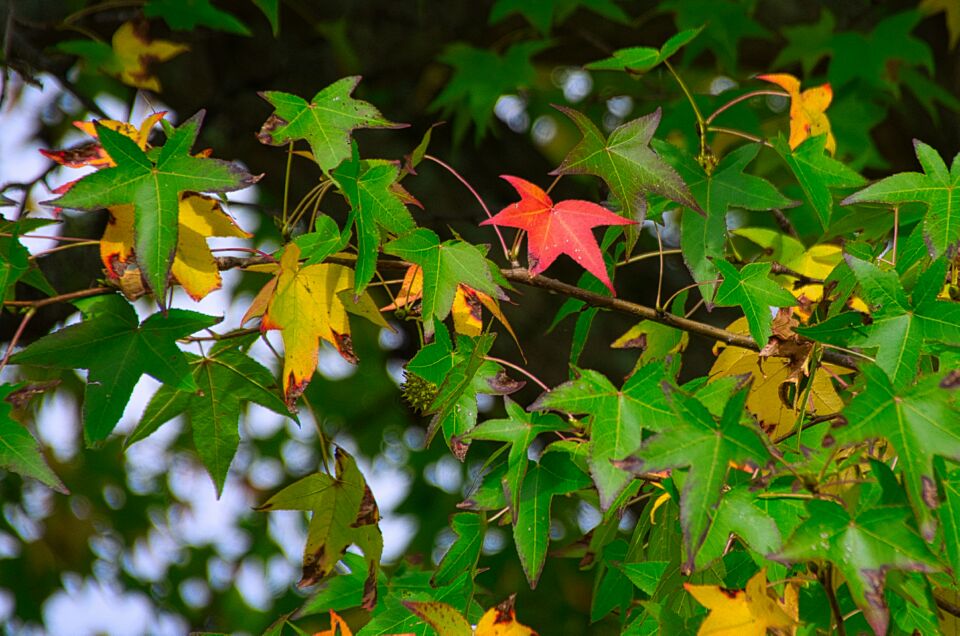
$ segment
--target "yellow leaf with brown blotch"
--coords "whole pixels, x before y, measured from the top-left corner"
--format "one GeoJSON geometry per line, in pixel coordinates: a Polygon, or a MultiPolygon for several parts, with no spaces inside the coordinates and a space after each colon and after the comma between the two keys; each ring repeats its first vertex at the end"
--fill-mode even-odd
{"type": "Polygon", "coordinates": [[[329,629],[320,632],[316,632],[313,636],[353,636],[352,632],[345,620],[341,617],[333,610],[329,610],[331,625],[329,629]]]}
{"type": "Polygon", "coordinates": [[[487,610],[477,625],[475,631],[475,636],[537,636],[537,632],[517,621],[514,609],[514,595],[494,607],[487,610]]]}
{"type": "Polygon", "coordinates": [[[796,620],[787,613],[783,603],[768,594],[765,568],[761,570],[748,581],[745,590],[730,590],[711,585],[693,585],[685,582],[684,588],[702,605],[711,611],[698,629],[698,636],[708,635],[715,636],[766,636],[768,629],[777,629],[786,630],[795,626],[796,620]]]}
{"type": "MultiPolygon", "coordinates": [[[[508,331],[519,348],[520,346],[515,333],[507,318],[503,313],[497,300],[468,286],[460,284],[457,288],[451,310],[454,324],[454,329],[457,333],[473,337],[478,336],[482,333],[482,314],[481,307],[485,307],[508,331]]],[[[395,302],[383,307],[380,311],[393,311],[402,307],[412,308],[423,296],[423,271],[418,265],[411,265],[406,271],[400,288],[395,297],[395,302]]]]}
{"type": "MultiPolygon", "coordinates": [[[[757,418],[762,429],[775,441],[793,430],[800,411],[804,391],[801,386],[801,378],[805,373],[805,360],[794,360],[780,356],[762,357],[758,352],[718,343],[717,349],[722,348],[709,373],[710,382],[722,377],[732,377],[750,374],[752,379],[745,407],[757,418]]],[[[804,412],[808,415],[835,413],[842,409],[843,403],[833,386],[830,376],[851,373],[849,369],[823,364],[814,374],[804,412]]],[[[749,334],[746,319],[741,318],[728,325],[726,330],[741,334],[749,334]]]]}
{"type": "Polygon", "coordinates": [[[123,83],[138,88],[159,92],[161,88],[160,82],[149,67],[153,63],[166,61],[189,50],[189,46],[159,39],[150,39],[147,30],[147,22],[130,22],[122,24],[112,37],[113,58],[104,70],[120,79],[123,83]]]}
{"type": "MultiPolygon", "coordinates": [[[[250,234],[238,227],[233,219],[223,210],[219,200],[213,197],[191,193],[181,196],[178,220],[179,224],[178,241],[171,272],[173,276],[194,300],[199,300],[221,286],[221,277],[215,260],[206,242],[206,238],[215,236],[222,237],[249,238],[250,234]]],[[[134,249],[134,214],[132,206],[124,205],[109,208],[110,219],[102,237],[100,246],[101,258],[110,278],[117,280],[123,276],[129,264],[135,260],[134,249]]]]}
{"type": "MultiPolygon", "coordinates": [[[[64,150],[52,150],[40,149],[41,154],[66,167],[75,168],[90,166],[97,168],[110,167],[117,165],[97,141],[64,150]]],[[[141,149],[146,149],[149,136],[153,128],[165,115],[166,111],[160,111],[149,116],[142,122],[139,128],[130,123],[113,120],[97,120],[95,121],[105,127],[120,133],[134,140],[141,149]]],[[[86,134],[97,140],[96,128],[93,120],[89,121],[76,121],[72,124],[86,134]]]]}
{"type": "MultiPolygon", "coordinates": [[[[300,267],[300,248],[291,242],[285,248],[273,280],[263,287],[244,317],[243,322],[262,314],[261,331],[281,330],[284,347],[283,389],[287,403],[291,408],[307,386],[317,366],[319,341],[323,340],[333,345],[344,359],[352,363],[357,363],[351,340],[348,312],[371,318],[380,316],[379,311],[371,297],[364,292],[354,302],[352,293],[354,274],[353,269],[337,264],[323,263],[300,267]]],[[[385,320],[378,323],[386,328],[385,320]]]]}
{"type": "Polygon", "coordinates": [[[800,81],[791,74],[767,74],[757,76],[757,78],[781,86],[789,95],[791,100],[790,113],[790,131],[789,142],[790,148],[794,149],[807,139],[822,134],[827,134],[825,148],[832,156],[836,149],[836,141],[832,133],[829,120],[825,113],[832,100],[832,89],[829,83],[800,92],[800,81]]]}

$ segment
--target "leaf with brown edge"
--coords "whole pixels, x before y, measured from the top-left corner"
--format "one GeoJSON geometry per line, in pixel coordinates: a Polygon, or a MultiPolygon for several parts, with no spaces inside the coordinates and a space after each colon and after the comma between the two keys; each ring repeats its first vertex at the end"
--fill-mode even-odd
{"type": "MultiPolygon", "coordinates": [[[[348,313],[360,313],[369,318],[380,317],[379,311],[368,293],[361,294],[354,303],[350,303],[350,294],[340,293],[353,288],[353,271],[345,266],[329,263],[323,263],[301,267],[299,262],[300,248],[292,243],[287,245],[276,269],[276,277],[262,288],[244,317],[243,322],[262,314],[261,331],[281,330],[284,343],[283,389],[287,404],[292,407],[307,386],[317,366],[319,341],[323,340],[334,346],[345,360],[356,364],[357,358],[352,347],[348,313]]],[[[386,322],[381,319],[380,326],[387,327],[386,322]]]]}
{"type": "Polygon", "coordinates": [[[616,295],[606,270],[601,250],[592,231],[596,227],[615,225],[632,225],[637,222],[622,217],[595,203],[581,200],[567,200],[554,203],[547,193],[534,184],[520,178],[507,175],[500,176],[510,183],[521,197],[520,201],[503,208],[499,213],[480,224],[524,229],[528,234],[528,265],[532,274],[538,274],[544,271],[562,254],[566,254],[605,284],[612,294],[616,295]]]}
{"type": "Polygon", "coordinates": [[[81,57],[86,64],[130,86],[158,92],[162,89],[160,83],[150,67],[155,63],[166,61],[189,50],[188,46],[161,39],[150,39],[148,32],[148,23],[143,21],[128,21],[120,26],[112,37],[111,45],[99,41],[85,40],[73,40],[61,43],[57,48],[63,52],[81,57]]]}
{"type": "MultiPolygon", "coordinates": [[[[519,342],[513,329],[500,307],[498,301],[486,294],[463,284],[458,284],[451,309],[455,333],[476,337],[482,333],[482,308],[484,307],[503,324],[519,347],[519,342]]],[[[411,313],[420,314],[418,303],[423,297],[423,269],[417,265],[411,265],[406,271],[399,290],[395,296],[394,302],[381,308],[381,311],[394,311],[402,308],[411,313]]]]}
{"type": "MultiPolygon", "coordinates": [[[[250,238],[250,234],[241,229],[224,210],[218,198],[186,192],[180,199],[178,220],[179,226],[178,238],[171,273],[193,300],[200,300],[211,292],[220,288],[222,281],[217,264],[206,242],[208,237],[250,238]]],[[[134,215],[132,206],[122,205],[109,208],[110,218],[100,243],[101,258],[110,279],[119,280],[130,266],[136,267],[136,257],[134,251],[134,215]]]]}
{"type": "Polygon", "coordinates": [[[757,78],[781,86],[791,98],[789,147],[795,149],[808,138],[823,134],[827,135],[825,148],[832,156],[836,150],[836,141],[831,130],[830,123],[825,113],[832,100],[833,93],[829,83],[800,92],[800,81],[791,74],[768,74],[756,76],[757,78]]]}
{"type": "Polygon", "coordinates": [[[698,635],[725,636],[765,636],[769,629],[788,629],[796,624],[796,617],[789,614],[787,603],[773,597],[768,593],[766,571],[762,569],[748,581],[744,590],[730,590],[714,585],[695,585],[684,582],[684,589],[692,595],[699,603],[711,611],[698,630],[698,635]]]}
{"type": "Polygon", "coordinates": [[[161,111],[152,114],[143,120],[138,128],[131,123],[113,120],[74,121],[73,125],[96,140],[65,150],[51,150],[41,149],[40,153],[59,164],[71,168],[78,168],[88,166],[98,168],[115,166],[116,164],[103,148],[99,142],[95,123],[122,134],[134,140],[141,149],[146,149],[149,136],[154,126],[166,115],[166,111],[161,111]]]}
{"type": "MultiPolygon", "coordinates": [[[[724,345],[718,342],[715,348],[719,353],[709,372],[711,382],[726,377],[738,377],[748,373],[752,379],[746,404],[747,409],[756,417],[760,426],[774,441],[793,430],[802,407],[802,399],[806,389],[800,385],[802,378],[808,378],[807,359],[794,359],[778,354],[791,352],[771,348],[771,356],[761,356],[758,352],[737,347],[724,345]],[[792,385],[793,391],[788,390],[792,385]],[[793,398],[788,397],[792,392],[793,398]]],[[[831,381],[831,375],[847,374],[853,371],[832,365],[825,365],[823,369],[817,369],[814,373],[809,393],[803,412],[810,416],[840,412],[844,403],[837,393],[831,381]]],[[[747,319],[739,318],[725,328],[734,333],[748,334],[747,319]]],[[[780,342],[776,337],[770,343],[780,342]]]]}
{"type": "Polygon", "coordinates": [[[476,627],[475,636],[538,636],[536,631],[520,623],[516,619],[514,606],[515,602],[515,594],[511,596],[494,607],[487,610],[482,617],[476,627]]]}
{"type": "Polygon", "coordinates": [[[330,574],[349,546],[355,545],[361,549],[368,569],[362,607],[372,609],[376,604],[376,576],[383,545],[383,539],[378,525],[379,517],[377,506],[370,490],[353,457],[338,446],[335,456],[335,476],[321,473],[312,474],[284,488],[255,510],[262,511],[285,510],[312,511],[304,553],[302,577],[298,584],[301,588],[311,586],[330,574]]]}

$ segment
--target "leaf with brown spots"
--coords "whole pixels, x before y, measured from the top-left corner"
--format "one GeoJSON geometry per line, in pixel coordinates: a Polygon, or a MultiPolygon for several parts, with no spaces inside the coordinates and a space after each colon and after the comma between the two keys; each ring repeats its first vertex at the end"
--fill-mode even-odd
{"type": "Polygon", "coordinates": [[[832,156],[836,150],[836,141],[831,130],[830,123],[825,113],[832,100],[833,94],[830,83],[800,91],[800,81],[791,74],[768,74],[756,76],[758,79],[773,83],[783,88],[789,95],[791,100],[790,115],[790,129],[789,146],[794,149],[807,139],[822,134],[827,134],[825,148],[832,156]]]}
{"type": "Polygon", "coordinates": [[[877,634],[887,634],[890,616],[884,593],[886,571],[892,570],[931,572],[939,571],[941,567],[936,558],[908,521],[911,512],[904,506],[885,506],[859,511],[854,517],[836,502],[816,499],[807,503],[808,518],[795,530],[782,551],[769,557],[779,561],[790,563],[826,558],[843,574],[851,596],[877,634]]]}
{"type": "Polygon", "coordinates": [[[352,456],[341,448],[336,448],[335,477],[324,473],[312,474],[282,489],[256,510],[262,511],[283,510],[303,510],[312,512],[304,553],[302,577],[298,584],[301,588],[313,585],[331,573],[337,563],[350,545],[357,545],[362,551],[368,568],[363,605],[364,609],[372,609],[376,604],[376,574],[383,546],[383,540],[378,524],[379,516],[376,503],[352,456]]]}
{"type": "Polygon", "coordinates": [[[921,533],[929,540],[933,539],[936,529],[935,509],[940,505],[933,469],[934,457],[939,456],[960,462],[960,431],[956,425],[960,418],[960,414],[951,403],[949,392],[940,386],[946,375],[929,375],[921,378],[916,384],[902,391],[896,391],[885,373],[877,365],[868,365],[863,370],[866,380],[866,389],[850,402],[842,412],[848,424],[831,431],[837,442],[843,446],[879,438],[886,438],[898,455],[897,467],[903,474],[904,485],[920,522],[921,533]]]}

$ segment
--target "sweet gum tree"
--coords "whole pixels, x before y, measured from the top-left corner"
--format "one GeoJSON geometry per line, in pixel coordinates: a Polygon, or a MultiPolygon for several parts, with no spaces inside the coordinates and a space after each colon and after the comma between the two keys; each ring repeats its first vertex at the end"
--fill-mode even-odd
{"type": "Polygon", "coordinates": [[[77,629],[174,631],[352,634],[953,633],[960,615],[960,194],[956,5],[936,2],[870,8],[749,0],[637,3],[587,0],[398,7],[386,2],[320,8],[296,1],[71,1],[55,8],[26,0],[6,4],[2,107],[21,110],[39,85],[55,100],[33,118],[46,163],[37,174],[3,183],[0,265],[4,337],[0,415],[3,565],[0,571],[8,630],[53,628],[56,600],[107,587],[147,601],[143,625],[66,609],[77,629]],[[220,513],[238,504],[205,535],[183,521],[220,513]]]}

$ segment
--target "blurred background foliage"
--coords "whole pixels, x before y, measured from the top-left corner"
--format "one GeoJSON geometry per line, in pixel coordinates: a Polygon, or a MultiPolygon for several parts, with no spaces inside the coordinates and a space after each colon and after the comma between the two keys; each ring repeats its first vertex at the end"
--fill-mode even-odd
{"type": "MultiPolygon", "coordinates": [[[[363,75],[357,94],[409,128],[397,131],[356,133],[364,156],[401,159],[438,120],[429,152],[456,166],[495,211],[511,200],[511,190],[497,175],[516,174],[545,186],[552,170],[579,137],[573,125],[550,105],[572,105],[609,129],[661,106],[664,118],[657,136],[688,148],[696,140],[694,117],[678,86],[662,67],[642,76],[584,70],[583,66],[627,46],[659,46],[680,29],[707,26],[673,61],[706,113],[738,92],[765,87],[752,76],[773,71],[795,73],[807,87],[830,81],[835,95],[829,114],[837,140],[837,156],[868,177],[915,168],[911,137],[924,139],[948,157],[960,146],[960,59],[956,50],[959,6],[952,2],[753,0],[500,0],[489,2],[306,1],[164,2],[56,0],[2,0],[0,6],[3,74],[2,137],[11,132],[4,117],[42,87],[54,96],[33,114],[31,142],[48,149],[76,143],[71,121],[102,116],[106,104],[175,111],[178,121],[206,108],[199,147],[213,147],[217,157],[242,160],[254,174],[264,173],[253,201],[231,208],[266,250],[280,243],[274,217],[282,203],[287,153],[258,143],[255,134],[271,109],[256,92],[277,89],[307,97],[344,75],[363,75]],[[190,51],[153,66],[163,90],[140,92],[103,71],[96,48],[68,44],[79,40],[108,43],[121,23],[143,19],[150,36],[186,45],[190,51]]],[[[82,449],[78,411],[82,382],[68,372],[34,379],[61,380],[62,392],[30,404],[52,464],[72,493],[62,496],[12,474],[0,472],[0,618],[6,633],[105,631],[124,633],[204,630],[258,632],[308,595],[294,588],[306,522],[301,513],[252,513],[271,492],[318,467],[316,437],[308,414],[301,427],[254,408],[241,419],[241,449],[219,502],[181,424],[169,424],[156,436],[125,451],[118,437],[96,449],[82,449]]],[[[471,457],[460,465],[439,442],[422,449],[425,422],[402,403],[396,382],[403,363],[417,349],[413,332],[388,337],[362,326],[353,334],[361,363],[355,370],[326,357],[306,396],[325,432],[357,453],[384,511],[388,571],[436,563],[453,538],[448,518],[474,485],[481,465],[471,457]]],[[[492,527],[486,536],[478,581],[490,605],[516,591],[521,619],[544,634],[602,633],[616,621],[588,626],[595,573],[580,569],[577,558],[549,558],[538,589],[529,590],[507,530],[492,527]]],[[[574,320],[568,318],[544,335],[562,301],[531,289],[523,290],[523,312],[507,307],[532,371],[551,386],[565,380],[574,320]]],[[[491,241],[476,202],[456,179],[426,162],[405,185],[424,205],[417,222],[478,242],[491,241]]],[[[579,363],[621,378],[632,369],[637,354],[608,348],[632,323],[611,314],[595,324],[579,363]]],[[[758,98],[719,117],[717,123],[765,136],[786,128],[785,100],[758,98]]],[[[45,260],[45,271],[58,289],[81,289],[102,277],[94,249],[45,260]]],[[[556,503],[553,536],[568,545],[598,522],[596,508],[560,499],[556,503]]],[[[218,311],[241,311],[262,281],[260,276],[228,277],[218,311]]],[[[647,304],[655,297],[656,267],[634,270],[617,281],[623,295],[647,304]]],[[[681,380],[704,374],[712,359],[709,343],[693,338],[681,380]]],[[[297,201],[317,183],[315,165],[295,160],[291,176],[291,201],[297,201]]],[[[566,178],[557,187],[556,197],[605,198],[593,179],[566,178]]],[[[27,342],[68,318],[69,307],[46,307],[28,325],[27,342]]],[[[98,237],[103,216],[66,215],[64,235],[98,237]]],[[[666,262],[666,294],[691,281],[679,258],[666,262]]],[[[766,152],[755,163],[756,172],[773,179],[785,168],[766,152]]],[[[811,218],[803,205],[786,213],[802,237],[811,218]]],[[[501,337],[491,354],[515,359],[515,344],[501,337]]],[[[734,314],[716,310],[695,317],[725,325],[734,314]]],[[[330,198],[324,211],[342,221],[347,210],[330,198]]],[[[560,262],[554,276],[575,281],[577,270],[560,262]]],[[[0,323],[6,341],[19,320],[6,314],[0,323]]],[[[514,398],[526,405],[538,392],[529,386],[514,398]]],[[[656,240],[645,232],[640,250],[656,249],[656,240]]],[[[144,402],[135,399],[126,419],[137,418],[144,402]]],[[[65,180],[53,173],[43,175],[53,187],[65,180]]],[[[715,153],[734,140],[716,137],[715,153]]],[[[29,210],[41,196],[39,191],[21,205],[29,210]]],[[[0,164],[19,161],[8,153],[0,164]]]]}

